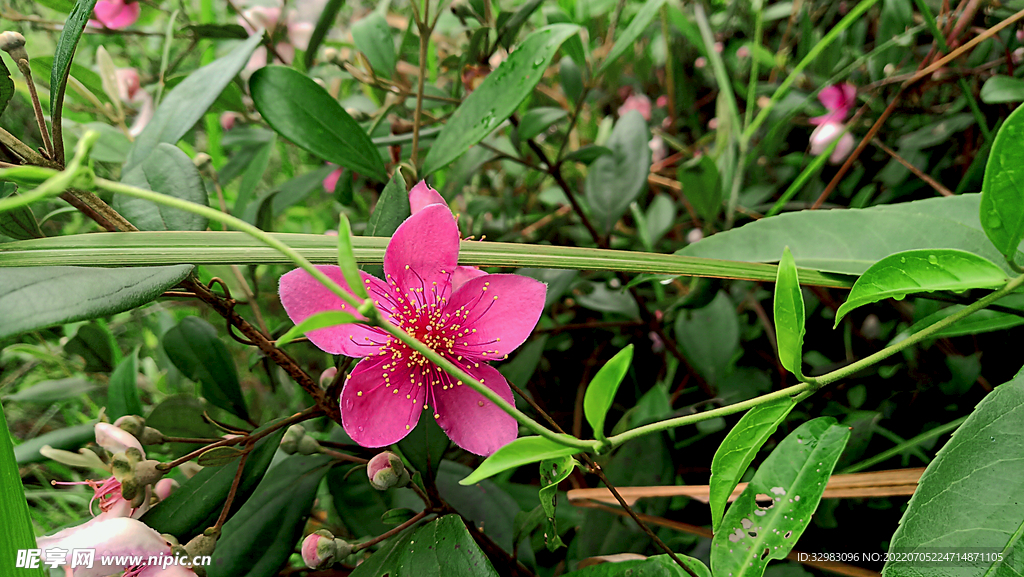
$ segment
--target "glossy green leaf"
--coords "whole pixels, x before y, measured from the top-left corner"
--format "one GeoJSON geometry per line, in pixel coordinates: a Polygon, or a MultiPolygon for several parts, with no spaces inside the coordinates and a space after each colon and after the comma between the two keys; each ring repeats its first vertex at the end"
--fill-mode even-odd
{"type": "Polygon", "coordinates": [[[334,462],[330,457],[318,455],[312,456],[295,455],[283,461],[269,471],[246,502],[225,525],[212,557],[212,563],[207,570],[209,577],[232,577],[240,575],[251,577],[269,577],[277,574],[299,541],[322,479],[334,462]]]}
{"type": "MultiPolygon", "coordinates": [[[[291,342],[309,332],[329,327],[357,322],[358,320],[353,314],[341,311],[332,310],[330,311],[324,311],[311,315],[290,329],[283,335],[276,340],[276,346],[282,346],[291,342]]],[[[347,307],[350,305],[342,305],[347,307]]]]}
{"type": "Polygon", "coordinates": [[[220,446],[209,450],[199,455],[196,460],[197,464],[203,467],[214,467],[224,465],[238,458],[243,454],[242,450],[234,447],[226,446],[220,446]]]}
{"type": "Polygon", "coordinates": [[[164,96],[153,117],[136,138],[124,166],[123,173],[128,173],[150,155],[160,143],[176,144],[204,114],[247,63],[253,51],[262,41],[264,35],[257,33],[238,45],[226,55],[196,70],[164,96]]]}
{"type": "Polygon", "coordinates": [[[809,524],[834,467],[850,435],[849,428],[837,424],[832,417],[820,417],[805,423],[788,435],[762,463],[744,491],[729,508],[712,541],[711,565],[715,575],[731,575],[735,577],[761,577],[769,559],[784,559],[809,524]],[[756,495],[765,495],[773,501],[768,507],[760,507],[755,500],[756,495]]]}
{"type": "Polygon", "coordinates": [[[1024,102],[1024,80],[1015,77],[1004,75],[996,75],[987,79],[982,86],[980,93],[980,97],[981,101],[987,104],[994,104],[1012,102],[1024,102]]]}
{"type": "Polygon", "coordinates": [[[518,135],[521,140],[531,139],[545,131],[552,125],[568,116],[568,112],[562,108],[548,107],[538,107],[530,110],[521,117],[518,129],[518,135]]]}
{"type": "Polygon", "coordinates": [[[568,24],[555,24],[536,30],[526,37],[515,49],[458,107],[449,119],[429,151],[424,162],[423,174],[428,175],[450,163],[489,134],[515,111],[518,106],[533,90],[561,44],[579,30],[579,26],[568,24]]]}
{"type": "Polygon", "coordinates": [[[576,150],[566,155],[564,160],[578,162],[589,165],[602,156],[612,154],[612,150],[604,146],[592,145],[587,145],[576,150]]]}
{"type": "MultiPolygon", "coordinates": [[[[618,562],[607,562],[590,566],[580,570],[565,574],[565,577],[619,577],[627,575],[631,577],[691,577],[691,574],[680,567],[667,555],[657,555],[644,560],[630,560],[618,562]]],[[[677,553],[677,557],[692,570],[697,577],[711,577],[711,571],[698,559],[677,553]]]]}
{"type": "Polygon", "coordinates": [[[137,386],[138,362],[138,350],[124,358],[111,375],[107,393],[106,414],[113,420],[126,415],[135,415],[142,416],[143,410],[137,386]]]}
{"type": "Polygon", "coordinates": [[[356,567],[351,573],[351,577],[378,577],[385,575],[392,577],[497,577],[497,573],[470,534],[459,515],[447,515],[427,523],[414,526],[389,540],[379,551],[356,567]]]}
{"type": "Polygon", "coordinates": [[[677,171],[677,178],[682,188],[682,192],[698,214],[707,221],[715,218],[721,209],[722,203],[722,191],[721,180],[718,169],[714,161],[707,155],[703,155],[691,161],[680,165],[677,171]]]}
{"type": "Polygon", "coordinates": [[[657,14],[659,10],[666,0],[646,0],[644,5],[615,41],[610,51],[598,68],[597,75],[601,74],[613,63],[628,50],[633,50],[637,40],[645,31],[657,14]]]}
{"type": "MultiPolygon", "coordinates": [[[[531,463],[572,455],[580,450],[565,446],[543,437],[537,436],[521,437],[506,445],[485,459],[472,474],[460,481],[460,485],[471,485],[500,472],[508,469],[531,463]]],[[[567,439],[572,438],[566,434],[567,439]]]]}
{"type": "Polygon", "coordinates": [[[996,288],[1006,283],[1008,277],[1003,270],[991,262],[968,252],[956,250],[915,250],[895,254],[881,260],[870,267],[855,283],[846,302],[838,309],[835,322],[836,327],[844,315],[855,308],[887,298],[903,299],[907,294],[945,290],[961,291],[973,288],[996,288]]]}
{"type": "Polygon", "coordinates": [[[351,24],[351,32],[356,48],[366,56],[374,72],[386,78],[391,78],[397,60],[391,28],[382,14],[373,12],[351,24]]]}
{"type": "MultiPolygon", "coordinates": [[[[245,233],[218,231],[190,232],[172,232],[168,231],[71,235],[0,244],[0,267],[19,267],[69,263],[97,266],[132,266],[186,262],[200,264],[291,264],[291,260],[245,233]]],[[[472,266],[529,267],[549,269],[605,270],[638,273],[701,276],[775,282],[778,268],[773,265],[709,259],[676,255],[565,246],[493,242],[462,241],[459,253],[460,264],[472,266]]],[[[268,233],[284,242],[315,264],[337,264],[337,239],[320,234],[268,233]]],[[[365,265],[380,265],[388,240],[381,224],[376,237],[364,236],[353,238],[353,250],[357,261],[365,265]]],[[[847,288],[853,286],[853,278],[801,268],[799,272],[801,285],[847,288]]],[[[403,185],[399,185],[384,204],[378,201],[377,208],[399,204],[407,211],[408,201],[403,185]]],[[[998,256],[979,229],[978,234],[998,260],[998,256]]],[[[371,215],[370,226],[384,222],[371,215]]],[[[393,210],[394,222],[400,223],[399,210],[393,210]]],[[[551,270],[552,279],[567,273],[551,270]]],[[[702,240],[699,245],[717,236],[702,240]]]]}
{"type": "Polygon", "coordinates": [[[319,48],[327,34],[335,25],[336,18],[340,10],[345,5],[345,0],[327,0],[321,13],[311,36],[305,52],[304,61],[305,68],[308,69],[312,67],[319,48]]]}
{"type": "Polygon", "coordinates": [[[63,27],[55,49],[53,65],[50,72],[50,117],[54,118],[55,107],[62,103],[68,75],[77,46],[85,27],[91,17],[97,0],[77,0],[63,27]]]}
{"type": "Polygon", "coordinates": [[[713,458],[711,468],[709,503],[711,511],[713,530],[718,531],[730,496],[759,450],[785,419],[795,404],[789,397],[758,405],[750,409],[730,431],[717,450],[713,458]]]}
{"type": "Polygon", "coordinates": [[[805,314],[803,298],[798,279],[797,270],[791,254],[787,246],[779,263],[774,298],[774,319],[779,358],[784,368],[794,374],[799,380],[803,380],[802,365],[802,354],[805,329],[805,314]]]}
{"type": "MultiPolygon", "coordinates": [[[[140,188],[157,192],[204,206],[208,206],[208,196],[202,178],[192,160],[175,145],[161,142],[156,145],[148,156],[122,175],[121,182],[140,188]]],[[[174,230],[205,231],[208,223],[205,217],[189,212],[157,204],[150,201],[122,195],[114,195],[112,207],[134,224],[141,230],[154,231],[174,230]]]]}
{"type": "Polygon", "coordinates": [[[114,355],[114,347],[116,346],[110,333],[96,323],[89,323],[79,327],[77,333],[64,346],[64,352],[68,355],[79,355],[85,360],[84,372],[109,372],[113,370],[115,362],[114,355]]]}
{"type": "Polygon", "coordinates": [[[565,480],[571,474],[577,463],[570,455],[553,459],[546,459],[540,463],[540,479],[541,487],[538,492],[538,496],[547,519],[548,529],[544,534],[547,547],[551,552],[561,547],[565,546],[559,535],[555,517],[555,509],[558,484],[565,480]]]}
{"type": "Polygon", "coordinates": [[[427,486],[431,486],[438,473],[443,456],[450,444],[449,438],[439,426],[430,411],[421,411],[418,423],[412,431],[397,444],[399,450],[406,461],[421,475],[424,482],[427,486]]]}
{"type": "Polygon", "coordinates": [[[988,239],[979,220],[980,194],[964,194],[951,197],[945,197],[859,209],[801,211],[755,221],[738,228],[710,236],[677,252],[682,255],[748,262],[776,262],[786,245],[790,247],[797,267],[827,272],[859,275],[876,262],[894,253],[916,249],[937,249],[944,248],[964,250],[999,264],[1004,260],[988,239]]]}
{"type": "MultiPolygon", "coordinates": [[[[488,535],[495,543],[507,552],[512,552],[514,543],[516,514],[520,512],[522,495],[515,498],[509,493],[510,483],[485,480],[468,487],[463,486],[458,482],[471,473],[472,469],[465,465],[446,459],[441,461],[436,479],[437,490],[443,500],[453,506],[468,523],[473,524],[488,535]]],[[[531,545],[520,543],[520,559],[529,564],[532,551],[531,545]]],[[[528,501],[532,504],[532,498],[536,493],[536,487],[523,487],[522,493],[530,492],[528,501]]],[[[409,503],[420,509],[419,500],[409,499],[409,503]]]]}
{"type": "Polygon", "coordinates": [[[613,154],[601,156],[591,163],[585,182],[585,195],[598,229],[606,233],[610,232],[618,220],[626,211],[629,205],[645,188],[651,160],[651,150],[647,145],[650,135],[647,125],[638,111],[629,111],[617,121],[606,144],[613,154]]]}
{"type": "Polygon", "coordinates": [[[21,390],[16,393],[4,395],[0,398],[7,402],[29,402],[48,403],[78,397],[99,388],[97,384],[80,377],[69,377],[62,379],[41,381],[21,390]]]}
{"type": "Polygon", "coordinates": [[[605,438],[604,426],[607,413],[611,407],[620,384],[629,369],[633,356],[633,347],[631,343],[620,351],[601,367],[589,384],[585,393],[583,405],[584,413],[588,422],[592,427],[596,439],[600,440],[605,438]]]}
{"type": "Polygon", "coordinates": [[[382,514],[380,521],[386,525],[399,525],[415,517],[416,512],[411,509],[405,508],[399,508],[397,509],[391,509],[382,514]]]}
{"type": "Polygon", "coordinates": [[[36,548],[36,542],[32,523],[30,518],[22,480],[19,471],[12,440],[2,406],[0,408],[0,508],[4,513],[4,530],[0,532],[0,555],[4,560],[4,575],[32,575],[39,577],[48,574],[45,568],[33,570],[27,569],[13,569],[19,550],[36,548]]]}
{"type": "Polygon", "coordinates": [[[338,240],[338,263],[344,278],[349,287],[358,299],[364,299],[368,298],[366,287],[360,275],[353,251],[351,226],[346,214],[340,213],[339,217],[338,240]]]}
{"type": "Polygon", "coordinates": [[[188,316],[164,334],[162,345],[172,363],[190,379],[202,385],[203,396],[212,404],[228,411],[244,419],[250,420],[241,390],[236,367],[228,349],[220,339],[215,328],[208,322],[198,317],[188,316]]]}
{"type": "MultiPolygon", "coordinates": [[[[1024,324],[1024,316],[994,310],[984,309],[974,313],[952,325],[941,330],[934,334],[932,338],[972,335],[1012,328],[1024,324]]],[[[965,308],[961,305],[953,305],[937,311],[896,334],[891,340],[889,344],[893,344],[965,308]]],[[[996,304],[1024,312],[1024,295],[1018,294],[1011,294],[996,302],[996,304]]]]}
{"type": "Polygon", "coordinates": [[[1015,261],[1021,241],[1024,237],[1024,185],[1018,172],[1024,170],[1024,149],[1019,145],[1024,137],[1024,107],[1018,107],[1004,122],[996,136],[985,168],[980,205],[980,221],[989,239],[1007,260],[1015,261]]]}
{"type": "Polygon", "coordinates": [[[4,62],[0,59],[0,115],[5,111],[10,100],[13,96],[15,92],[15,86],[10,74],[9,70],[4,62]]]}
{"type": "Polygon", "coordinates": [[[740,342],[740,329],[735,307],[725,292],[719,291],[714,299],[705,307],[693,310],[681,310],[675,322],[675,335],[685,357],[709,383],[714,384],[727,373],[740,342]]]}
{"type": "Polygon", "coordinates": [[[892,558],[886,564],[882,573],[884,577],[921,577],[951,571],[950,567],[914,559],[913,554],[938,551],[961,552],[985,552],[975,562],[955,565],[955,574],[965,576],[997,576],[1018,574],[1024,547],[1021,537],[1024,532],[1024,501],[1019,497],[1024,489],[1024,438],[1019,434],[1024,426],[1024,372],[1020,372],[1010,381],[997,387],[982,400],[927,467],[891,541],[889,551],[907,555],[906,559],[892,558]],[[1012,559],[1013,565],[997,561],[996,554],[1007,562],[1012,559]]]}
{"type": "Polygon", "coordinates": [[[38,451],[44,446],[50,446],[55,449],[74,450],[94,440],[95,435],[94,431],[95,427],[93,423],[88,423],[65,428],[52,431],[26,441],[16,446],[14,452],[17,463],[21,465],[42,461],[46,458],[38,451]]]}
{"type": "Polygon", "coordinates": [[[0,276],[0,338],[55,325],[106,316],[138,307],[160,296],[162,292],[183,280],[193,269],[192,265],[105,269],[62,266],[7,269],[0,276]]]}
{"type": "MultiPolygon", "coordinates": [[[[186,481],[168,497],[147,511],[139,520],[159,532],[173,535],[183,542],[213,524],[220,513],[237,471],[237,464],[229,464],[224,466],[205,468],[186,481]]],[[[267,471],[284,434],[283,427],[258,441],[246,461],[239,487],[231,510],[237,511],[253,492],[267,471]]]]}
{"type": "Polygon", "coordinates": [[[509,18],[499,25],[495,45],[500,45],[509,48],[514,41],[519,31],[523,25],[535,11],[543,0],[527,0],[519,5],[517,9],[509,18]]]}
{"type": "Polygon", "coordinates": [[[281,66],[268,66],[258,70],[250,77],[249,84],[254,103],[266,122],[279,134],[304,149],[327,161],[360,173],[383,183],[388,178],[379,152],[365,131],[327,91],[307,76],[292,69],[281,66]]]}

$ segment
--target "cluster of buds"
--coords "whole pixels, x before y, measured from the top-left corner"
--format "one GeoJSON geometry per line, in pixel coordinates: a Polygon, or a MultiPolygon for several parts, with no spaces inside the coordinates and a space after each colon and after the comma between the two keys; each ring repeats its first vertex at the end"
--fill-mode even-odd
{"type": "Polygon", "coordinates": [[[307,435],[305,430],[300,424],[296,424],[289,427],[286,431],[282,439],[280,446],[281,450],[287,454],[292,454],[311,455],[320,453],[322,449],[316,439],[307,435]]]}
{"type": "Polygon", "coordinates": [[[138,449],[130,446],[126,451],[114,454],[111,460],[111,467],[114,478],[120,483],[121,495],[134,508],[140,507],[146,500],[146,487],[153,485],[160,480],[166,472],[158,468],[159,461],[145,458],[144,454],[138,449]]]}
{"type": "Polygon", "coordinates": [[[301,552],[304,561],[309,568],[319,570],[328,568],[336,562],[340,561],[353,552],[353,545],[341,539],[336,538],[331,532],[322,529],[308,535],[302,543],[301,552]]]}
{"type": "Polygon", "coordinates": [[[382,491],[397,487],[405,487],[409,483],[411,478],[401,459],[394,453],[386,451],[373,457],[367,464],[367,472],[370,483],[375,489],[382,491]]]}
{"type": "Polygon", "coordinates": [[[135,415],[126,415],[115,420],[113,425],[133,435],[144,445],[161,444],[165,442],[165,437],[161,432],[154,428],[145,425],[145,418],[135,415]]]}

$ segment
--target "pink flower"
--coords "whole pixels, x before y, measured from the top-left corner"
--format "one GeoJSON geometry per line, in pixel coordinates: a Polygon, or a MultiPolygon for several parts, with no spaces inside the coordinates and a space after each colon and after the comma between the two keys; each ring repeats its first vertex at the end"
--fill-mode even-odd
{"type": "Polygon", "coordinates": [[[76,577],[103,577],[127,570],[125,574],[134,577],[194,577],[195,573],[190,569],[176,565],[170,565],[165,568],[160,565],[145,565],[151,556],[162,557],[171,556],[171,546],[160,534],[140,521],[129,518],[113,518],[97,522],[89,526],[83,525],[61,536],[39,538],[36,545],[42,550],[60,549],[64,554],[59,563],[69,568],[72,562],[72,551],[78,549],[91,549],[95,551],[92,566],[84,566],[77,562],[74,570],[67,573],[76,577]],[[131,558],[142,559],[142,563],[129,565],[131,558]]]}
{"type": "Polygon", "coordinates": [[[135,23],[139,17],[140,13],[140,6],[138,2],[134,1],[127,2],[124,0],[98,0],[94,8],[95,19],[88,22],[95,27],[103,27],[111,29],[123,29],[135,23]]]}
{"type": "Polygon", "coordinates": [[[834,165],[842,163],[852,151],[855,145],[855,140],[852,134],[848,132],[843,133],[844,125],[838,122],[828,122],[817,127],[810,136],[810,153],[816,156],[823,154],[832,142],[838,137],[839,141],[829,158],[829,163],[834,165]]]}
{"type": "Polygon", "coordinates": [[[638,94],[627,97],[622,106],[618,108],[618,113],[619,117],[624,116],[629,110],[637,110],[646,121],[650,121],[651,117],[651,101],[645,94],[638,94]]]}
{"type": "MultiPolygon", "coordinates": [[[[459,231],[451,212],[437,193],[421,182],[410,194],[410,203],[415,213],[397,228],[386,249],[384,261],[385,281],[361,272],[363,282],[383,317],[448,359],[512,404],[513,398],[508,382],[486,361],[503,359],[525,341],[538,321],[544,305],[546,286],[536,280],[513,274],[488,274],[472,269],[460,272],[458,265],[459,231]]],[[[455,379],[382,330],[358,323],[321,329],[307,334],[311,342],[328,353],[363,358],[347,377],[341,396],[341,424],[352,439],[366,447],[382,447],[401,440],[416,426],[421,412],[428,409],[448,436],[459,446],[478,455],[488,455],[517,437],[517,421],[474,390],[455,379]]],[[[288,316],[296,323],[320,311],[352,309],[300,268],[283,275],[280,281],[280,297],[288,316]]],[[[338,266],[317,267],[343,287],[347,287],[338,266]]]]}
{"type": "MultiPolygon", "coordinates": [[[[326,0],[308,0],[296,3],[296,8],[289,10],[284,19],[285,35],[286,39],[275,44],[275,52],[286,64],[290,64],[294,58],[296,49],[305,51],[315,28],[316,20],[322,12],[326,0]]],[[[279,1],[277,6],[255,6],[242,11],[237,21],[251,35],[261,28],[266,30],[273,38],[277,39],[277,29],[282,23],[282,8],[279,1]]],[[[254,51],[245,69],[251,72],[268,64],[267,47],[261,46],[254,51]]]]}
{"type": "Polygon", "coordinates": [[[336,188],[343,171],[343,168],[338,168],[326,176],[322,183],[324,189],[329,193],[333,194],[336,188]]]}
{"type": "Polygon", "coordinates": [[[152,118],[155,112],[155,108],[152,96],[141,88],[140,76],[135,68],[125,68],[115,70],[118,84],[118,92],[122,101],[139,107],[138,112],[129,130],[131,136],[138,136],[152,118]]]}
{"type": "Polygon", "coordinates": [[[811,118],[809,122],[815,125],[821,125],[830,122],[843,122],[846,118],[855,103],[856,95],[856,88],[848,82],[824,88],[818,95],[818,99],[825,107],[828,112],[824,115],[811,118]]]}
{"type": "Polygon", "coordinates": [[[219,121],[222,130],[226,132],[232,130],[240,116],[237,112],[228,111],[221,114],[219,121]]]}

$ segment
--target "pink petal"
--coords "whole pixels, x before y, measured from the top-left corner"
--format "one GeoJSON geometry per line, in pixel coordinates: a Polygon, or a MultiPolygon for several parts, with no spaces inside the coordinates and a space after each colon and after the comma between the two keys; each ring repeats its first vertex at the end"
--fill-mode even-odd
{"type": "Polygon", "coordinates": [[[431,204],[441,204],[447,206],[447,204],[438,192],[421,180],[409,192],[409,197],[411,213],[416,214],[425,207],[431,204]]]}
{"type": "Polygon", "coordinates": [[[831,121],[839,122],[844,121],[855,102],[856,94],[856,87],[848,83],[844,83],[827,87],[819,93],[818,98],[828,111],[828,114],[822,116],[811,118],[810,123],[818,125],[831,121]]]}
{"type": "Polygon", "coordinates": [[[122,0],[99,0],[94,7],[94,13],[98,21],[106,27],[112,29],[121,29],[129,26],[137,20],[140,14],[140,6],[138,2],[133,2],[127,3],[122,0]]]}
{"type": "Polygon", "coordinates": [[[543,310],[546,293],[546,285],[534,279],[514,274],[491,274],[469,280],[454,294],[445,309],[445,313],[457,314],[464,319],[461,324],[473,333],[458,339],[454,346],[456,354],[483,360],[500,360],[523,343],[535,327],[543,310]]]}
{"type": "Polygon", "coordinates": [[[459,232],[453,216],[447,206],[432,203],[404,221],[395,232],[385,252],[384,269],[389,284],[395,283],[403,295],[420,304],[433,303],[450,294],[450,279],[457,265],[459,246],[459,232]]]}
{"type": "MultiPolygon", "coordinates": [[[[334,310],[347,311],[363,319],[353,308],[303,270],[296,268],[280,278],[279,294],[283,307],[293,322],[298,323],[318,312],[334,310]]],[[[326,352],[360,358],[377,353],[379,349],[379,343],[384,343],[387,337],[382,331],[359,324],[347,324],[320,329],[307,335],[312,343],[326,352]]],[[[389,287],[378,279],[366,273],[361,273],[369,294],[377,300],[378,309],[386,315],[391,315],[393,310],[393,299],[389,287]]],[[[351,294],[338,266],[316,266],[320,270],[351,294]]]]}
{"type": "Polygon", "coordinates": [[[854,136],[848,132],[841,136],[839,141],[829,158],[830,164],[837,165],[843,163],[855,147],[855,141],[854,136]]]}
{"type": "MultiPolygon", "coordinates": [[[[467,451],[486,457],[516,438],[519,424],[513,418],[467,385],[449,385],[446,390],[436,384],[432,388],[438,424],[455,443],[467,451]]],[[[507,381],[496,369],[484,363],[463,367],[469,373],[510,403],[514,404],[513,396],[507,381]]]]}
{"type": "Polygon", "coordinates": [[[151,556],[166,555],[170,553],[170,546],[159,533],[137,520],[129,518],[115,518],[80,526],[80,529],[57,541],[40,544],[40,548],[59,548],[66,551],[63,564],[69,565],[72,549],[95,549],[95,562],[91,568],[77,566],[74,571],[75,577],[104,577],[125,569],[125,565],[103,565],[100,560],[104,556],[143,556],[146,560],[151,556]]]}
{"type": "Polygon", "coordinates": [[[329,193],[334,193],[338,182],[342,174],[343,168],[338,168],[330,173],[323,181],[323,188],[329,193]]]}
{"type": "Polygon", "coordinates": [[[97,423],[94,428],[96,443],[112,453],[124,452],[129,448],[137,448],[145,457],[145,452],[141,444],[135,436],[128,432],[116,426],[106,423],[97,423]]]}
{"type": "Polygon", "coordinates": [[[397,442],[406,436],[417,423],[424,404],[426,391],[430,384],[417,377],[405,359],[388,355],[371,357],[359,362],[347,378],[341,394],[341,416],[344,430],[358,444],[365,447],[383,447],[397,442]]]}
{"type": "Polygon", "coordinates": [[[145,566],[135,577],[195,577],[196,573],[192,569],[178,565],[169,565],[165,568],[161,565],[145,566]]]}
{"type": "Polygon", "coordinates": [[[452,284],[452,291],[455,292],[463,285],[471,279],[487,275],[488,273],[476,267],[468,266],[458,266],[452,276],[451,282],[452,284]]]}

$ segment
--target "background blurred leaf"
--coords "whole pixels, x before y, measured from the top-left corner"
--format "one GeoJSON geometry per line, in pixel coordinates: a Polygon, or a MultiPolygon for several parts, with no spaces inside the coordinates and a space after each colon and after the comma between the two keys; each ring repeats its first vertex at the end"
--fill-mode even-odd
{"type": "Polygon", "coordinates": [[[618,220],[626,211],[629,205],[645,188],[651,160],[651,152],[647,144],[650,137],[648,126],[638,111],[630,110],[616,123],[605,146],[611,150],[612,154],[598,157],[591,164],[585,180],[585,195],[598,229],[606,233],[610,232],[618,220]]]}
{"type": "Polygon", "coordinates": [[[97,384],[80,377],[70,377],[62,379],[40,381],[13,394],[5,395],[1,398],[7,402],[27,402],[50,403],[80,396],[99,388],[97,384]]]}
{"type": "Polygon", "coordinates": [[[246,420],[250,419],[241,390],[235,365],[228,350],[212,325],[201,318],[189,316],[185,318],[163,335],[163,348],[174,365],[192,380],[202,385],[203,396],[212,404],[246,420]]]}
{"type": "Polygon", "coordinates": [[[143,410],[137,387],[138,359],[138,352],[137,350],[123,359],[111,375],[107,395],[107,415],[113,420],[125,415],[143,415],[143,410]]]}
{"type": "Polygon", "coordinates": [[[429,487],[438,473],[442,458],[449,445],[449,439],[433,417],[428,411],[421,411],[419,422],[413,430],[396,445],[411,466],[422,475],[424,483],[429,487]]]}
{"type": "Polygon", "coordinates": [[[386,78],[391,78],[396,64],[396,57],[391,28],[382,14],[375,12],[371,13],[351,24],[351,32],[356,48],[366,56],[374,72],[386,78]]]}
{"type": "Polygon", "coordinates": [[[1024,80],[1015,77],[1003,75],[996,75],[987,79],[982,86],[980,93],[980,97],[981,101],[987,104],[993,104],[1011,102],[1020,102],[1024,101],[1024,80]]]}
{"type": "Polygon", "coordinates": [[[308,69],[312,67],[319,48],[329,30],[333,29],[338,14],[345,2],[344,0],[327,0],[327,1],[318,19],[305,51],[304,60],[305,69],[308,69]]]}
{"type": "Polygon", "coordinates": [[[644,5],[615,41],[611,49],[599,67],[597,73],[599,75],[606,71],[610,65],[628,50],[634,49],[634,44],[647,28],[666,0],[646,0],[644,5]]]}
{"type": "Polygon", "coordinates": [[[731,299],[721,290],[710,304],[700,309],[681,311],[675,322],[675,333],[678,343],[686,358],[703,377],[712,385],[726,374],[740,343],[740,328],[736,312],[731,299]]]}
{"type": "Polygon", "coordinates": [[[45,457],[38,450],[48,445],[56,449],[74,450],[93,440],[95,436],[93,423],[88,423],[69,427],[49,432],[21,443],[15,447],[15,458],[18,464],[22,465],[42,461],[45,457]]]}
{"type": "Polygon", "coordinates": [[[115,345],[112,341],[112,337],[108,331],[94,323],[89,323],[79,327],[76,335],[65,344],[64,351],[70,355],[80,355],[85,361],[84,371],[89,372],[111,372],[114,368],[115,360],[114,349],[115,345]]]}

